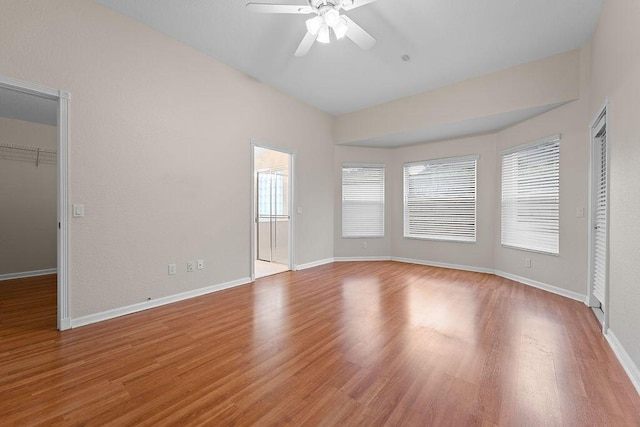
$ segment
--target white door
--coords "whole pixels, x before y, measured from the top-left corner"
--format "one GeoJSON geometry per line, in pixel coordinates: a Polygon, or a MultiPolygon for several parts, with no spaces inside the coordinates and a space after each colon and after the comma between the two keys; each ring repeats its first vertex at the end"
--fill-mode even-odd
{"type": "Polygon", "coordinates": [[[607,141],[606,109],[592,128],[592,191],[591,222],[592,226],[591,235],[591,269],[590,273],[591,287],[591,304],[597,315],[602,314],[601,320],[604,324],[604,315],[606,306],[608,279],[608,183],[609,179],[608,168],[607,141]]]}

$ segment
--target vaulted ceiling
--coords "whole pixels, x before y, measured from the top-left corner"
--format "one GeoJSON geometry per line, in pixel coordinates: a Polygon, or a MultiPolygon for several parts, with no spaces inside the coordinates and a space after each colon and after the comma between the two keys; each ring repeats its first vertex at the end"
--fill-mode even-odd
{"type": "MultiPolygon", "coordinates": [[[[101,3],[213,57],[253,77],[320,109],[335,115],[343,114],[577,48],[588,42],[594,30],[603,0],[379,0],[348,12],[349,16],[377,39],[377,43],[372,50],[363,51],[347,38],[324,45],[316,43],[305,57],[294,57],[293,53],[304,35],[306,15],[280,15],[253,13],[246,9],[246,0],[96,0],[101,3]],[[409,62],[400,59],[405,54],[410,56],[409,62]]],[[[307,4],[305,0],[250,0],[267,3],[307,4]]]]}
{"type": "MultiPolygon", "coordinates": [[[[245,6],[247,0],[95,0],[126,15],[324,111],[338,116],[336,143],[380,147],[394,147],[429,141],[462,137],[482,133],[494,132],[555,108],[576,98],[572,95],[516,107],[493,108],[492,114],[454,117],[438,122],[431,116],[404,129],[392,126],[370,134],[365,130],[359,134],[340,132],[354,117],[353,111],[369,109],[371,113],[360,114],[355,123],[373,120],[382,113],[370,107],[533,61],[583,46],[594,32],[603,0],[492,0],[474,1],[452,0],[379,0],[346,13],[377,39],[377,43],[371,50],[363,51],[347,38],[324,45],[316,42],[307,56],[299,57],[292,56],[305,33],[306,15],[280,15],[252,13],[245,6]],[[410,61],[403,61],[402,55],[409,55],[410,61]]],[[[51,101],[3,90],[0,94],[0,116],[54,125],[56,121],[56,105],[51,101]]],[[[288,3],[284,0],[249,0],[267,3],[288,3]]],[[[306,0],[288,0],[289,4],[306,5],[306,0]]]]}

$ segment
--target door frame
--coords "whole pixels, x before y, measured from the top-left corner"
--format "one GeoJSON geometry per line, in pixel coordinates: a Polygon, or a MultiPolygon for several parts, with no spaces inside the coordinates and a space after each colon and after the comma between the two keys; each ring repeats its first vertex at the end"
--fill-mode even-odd
{"type": "Polygon", "coordinates": [[[71,328],[69,301],[69,211],[68,179],[69,159],[68,153],[69,143],[69,104],[71,97],[69,92],[49,88],[35,84],[4,76],[0,76],[0,87],[7,89],[56,101],[58,106],[57,111],[58,118],[57,135],[58,144],[57,179],[57,214],[58,222],[57,245],[57,329],[63,331],[71,328]]]}
{"type": "Polygon", "coordinates": [[[256,207],[255,152],[255,148],[262,148],[283,153],[289,156],[288,208],[289,213],[288,242],[289,248],[288,267],[293,272],[295,264],[295,217],[294,213],[295,199],[295,165],[296,155],[294,151],[285,149],[260,142],[252,138],[250,142],[250,178],[251,182],[250,186],[251,190],[250,213],[250,273],[251,281],[255,281],[256,240],[256,207]]]}
{"type": "Polygon", "coordinates": [[[595,223],[595,213],[594,204],[597,200],[594,193],[598,187],[596,180],[599,179],[599,172],[594,171],[597,165],[596,160],[599,156],[598,150],[599,148],[596,143],[596,136],[600,127],[596,128],[603,116],[605,118],[606,134],[607,177],[606,182],[607,199],[606,216],[606,242],[605,297],[605,301],[600,301],[603,314],[602,319],[597,319],[602,322],[603,333],[607,332],[609,321],[609,265],[610,249],[609,245],[610,235],[610,174],[611,165],[610,148],[611,134],[610,103],[608,97],[603,106],[597,110],[598,112],[589,124],[590,146],[589,173],[589,204],[588,227],[588,264],[587,287],[587,306],[594,308],[599,304],[592,292],[593,286],[594,250],[595,242],[594,244],[595,235],[594,231],[595,223]]]}

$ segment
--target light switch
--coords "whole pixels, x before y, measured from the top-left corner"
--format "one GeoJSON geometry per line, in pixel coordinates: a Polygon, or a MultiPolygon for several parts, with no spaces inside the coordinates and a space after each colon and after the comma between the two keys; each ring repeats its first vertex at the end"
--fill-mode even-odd
{"type": "Polygon", "coordinates": [[[84,205],[82,204],[73,204],[73,211],[72,213],[73,217],[78,217],[76,218],[83,217],[84,217],[84,205]]]}

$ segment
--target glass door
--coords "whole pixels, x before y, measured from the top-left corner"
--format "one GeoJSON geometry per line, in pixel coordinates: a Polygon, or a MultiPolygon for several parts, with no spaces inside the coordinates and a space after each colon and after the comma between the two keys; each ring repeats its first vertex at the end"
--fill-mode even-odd
{"type": "Polygon", "coordinates": [[[287,194],[288,184],[287,170],[267,170],[257,172],[256,193],[256,229],[257,259],[262,261],[287,264],[289,256],[288,249],[289,218],[287,194]]]}
{"type": "Polygon", "coordinates": [[[292,267],[293,226],[290,215],[291,206],[293,201],[291,195],[293,184],[292,179],[293,157],[291,153],[254,145],[253,149],[252,198],[253,211],[252,226],[252,247],[251,251],[252,277],[259,278],[287,271],[292,267]]]}

